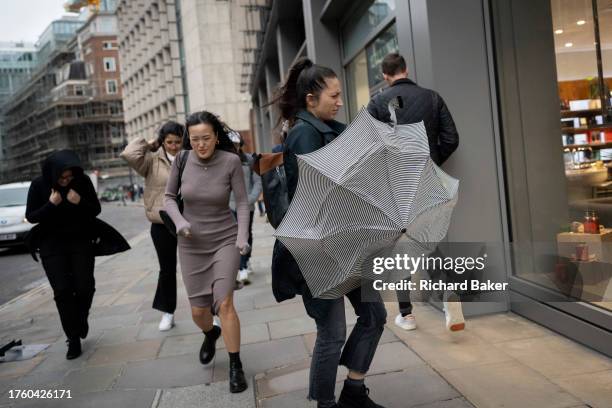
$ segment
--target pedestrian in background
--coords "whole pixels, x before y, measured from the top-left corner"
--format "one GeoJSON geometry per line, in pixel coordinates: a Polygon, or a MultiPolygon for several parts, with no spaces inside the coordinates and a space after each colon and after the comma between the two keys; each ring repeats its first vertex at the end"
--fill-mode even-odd
{"type": "MultiPolygon", "coordinates": [[[[242,148],[244,143],[238,132],[230,132],[229,137],[238,153],[240,157],[248,197],[248,201],[250,213],[249,226],[249,234],[248,243],[251,248],[253,247],[253,237],[252,228],[255,208],[255,204],[262,193],[262,184],[260,176],[253,171],[252,167],[254,160],[250,155],[245,154],[242,148]]],[[[251,255],[251,250],[246,254],[241,256],[239,269],[237,277],[237,281],[244,284],[249,284],[249,274],[252,272],[249,266],[249,262],[251,255]]],[[[230,196],[230,208],[236,217],[236,205],[234,192],[230,196]]]]}
{"type": "Polygon", "coordinates": [[[250,249],[248,242],[249,206],[242,167],[240,158],[228,136],[229,128],[210,112],[203,111],[191,114],[186,121],[189,144],[193,149],[182,154],[173,164],[165,195],[165,208],[175,225],[178,237],[179,257],[183,278],[191,306],[193,320],[204,333],[204,339],[199,356],[202,364],[210,364],[215,354],[217,338],[222,334],[229,357],[229,389],[233,394],[246,390],[247,384],[239,354],[240,346],[240,322],[233,303],[233,292],[241,255],[245,255],[250,249]],[[230,192],[234,192],[237,214],[237,223],[229,207],[230,192]],[[181,213],[177,202],[178,185],[185,206],[181,213]],[[213,324],[213,315],[219,315],[222,329],[213,324]],[[184,163],[182,173],[177,163],[184,163]]]}
{"type": "MultiPolygon", "coordinates": [[[[391,121],[388,103],[399,96],[403,105],[395,111],[398,124],[408,124],[423,121],[427,134],[431,159],[439,166],[443,164],[457,148],[459,143],[459,137],[452,117],[441,96],[436,92],[419,86],[408,78],[407,66],[403,57],[397,53],[390,53],[383,58],[382,69],[384,80],[389,84],[389,88],[372,98],[367,109],[372,116],[380,121],[387,122],[391,121]]],[[[449,293],[444,293],[444,307],[447,329],[451,331],[464,330],[465,323],[459,299],[453,296],[449,299],[449,293]]],[[[416,330],[416,320],[412,313],[412,305],[409,291],[398,291],[399,314],[395,317],[395,324],[405,330],[416,330]]]]}
{"type": "Polygon", "coordinates": [[[152,307],[162,313],[159,330],[164,331],[170,330],[174,324],[174,317],[177,301],[177,283],[176,279],[177,249],[177,240],[165,227],[159,214],[159,210],[163,209],[165,189],[170,172],[170,168],[176,156],[180,152],[185,131],[184,126],[170,120],[161,127],[156,138],[148,141],[143,137],[135,139],[127,145],[121,156],[138,174],[145,178],[144,199],[145,215],[151,223],[150,233],[157,255],[160,268],[157,287],[152,307]]]}
{"type": "MultiPolygon", "coordinates": [[[[361,302],[361,288],[356,289],[346,295],[353,307],[358,319],[346,343],[346,323],[344,297],[336,299],[323,299],[313,298],[302,276],[291,276],[287,271],[280,276],[273,275],[273,279],[280,279],[272,285],[283,288],[283,292],[292,295],[301,294],[307,314],[316,321],[317,335],[310,368],[310,381],[308,398],[316,401],[319,408],[340,407],[344,408],[381,407],[369,398],[369,391],[364,384],[365,375],[369,369],[386,321],[386,311],[381,299],[375,302],[361,302]],[[337,404],[334,399],[337,371],[340,364],[346,366],[349,371],[337,404]]],[[[293,198],[298,184],[299,172],[296,156],[313,152],[335,139],[344,129],[345,125],[334,120],[342,104],[340,81],[332,69],[314,64],[307,58],[301,58],[292,66],[276,100],[283,119],[292,124],[284,144],[284,161],[289,199],[293,198]]]]}
{"type": "Polygon", "coordinates": [[[88,316],[95,291],[93,233],[96,216],[102,211],[92,181],[84,172],[79,158],[75,152],[70,150],[61,150],[51,154],[43,163],[41,176],[33,180],[28,193],[26,217],[29,222],[39,224],[38,246],[44,269],[52,288],[62,327],[67,337],[68,348],[66,359],[78,358],[82,353],[80,339],[86,338],[89,330],[88,316]]]}

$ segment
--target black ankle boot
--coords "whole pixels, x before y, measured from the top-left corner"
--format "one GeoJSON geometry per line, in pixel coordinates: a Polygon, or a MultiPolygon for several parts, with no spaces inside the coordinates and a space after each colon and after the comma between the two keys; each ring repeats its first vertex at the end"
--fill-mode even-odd
{"type": "Polygon", "coordinates": [[[248,385],[241,365],[234,363],[230,363],[229,379],[230,393],[239,393],[245,391],[248,387],[248,385]]]}
{"type": "Polygon", "coordinates": [[[216,347],[216,340],[220,337],[221,333],[221,328],[217,326],[213,325],[213,328],[209,332],[205,332],[205,338],[200,350],[199,357],[201,363],[205,365],[211,362],[215,355],[216,347]]]}
{"type": "Polygon", "coordinates": [[[353,386],[345,384],[337,404],[339,408],[385,408],[373,402],[369,397],[369,389],[365,385],[357,386],[353,386]]]}
{"type": "Polygon", "coordinates": [[[68,346],[68,350],[66,355],[66,359],[70,360],[74,359],[78,357],[82,354],[81,344],[79,338],[74,338],[76,339],[69,339],[67,340],[68,346]]]}

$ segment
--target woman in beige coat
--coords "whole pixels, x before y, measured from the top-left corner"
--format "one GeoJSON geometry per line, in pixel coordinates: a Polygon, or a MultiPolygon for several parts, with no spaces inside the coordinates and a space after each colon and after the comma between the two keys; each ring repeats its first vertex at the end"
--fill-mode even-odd
{"type": "Polygon", "coordinates": [[[144,199],[145,213],[151,223],[151,235],[158,257],[160,268],[157,288],[153,304],[153,308],[163,313],[159,326],[160,331],[170,330],[174,324],[174,312],[176,308],[177,288],[176,278],[177,250],[177,239],[165,228],[158,211],[164,208],[164,195],[170,171],[170,166],[181,149],[184,131],[184,126],[178,123],[169,121],[160,128],[157,138],[149,141],[139,138],[132,141],[120,155],[139,174],[145,178],[144,199]]]}

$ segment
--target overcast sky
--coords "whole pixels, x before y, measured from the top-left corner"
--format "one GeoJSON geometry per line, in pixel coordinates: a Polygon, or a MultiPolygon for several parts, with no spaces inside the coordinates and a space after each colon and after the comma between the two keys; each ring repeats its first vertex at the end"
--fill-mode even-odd
{"type": "Polygon", "coordinates": [[[64,10],[63,5],[67,0],[0,0],[0,41],[18,41],[22,40],[30,42],[36,42],[39,36],[44,30],[50,22],[67,14],[64,10]]]}

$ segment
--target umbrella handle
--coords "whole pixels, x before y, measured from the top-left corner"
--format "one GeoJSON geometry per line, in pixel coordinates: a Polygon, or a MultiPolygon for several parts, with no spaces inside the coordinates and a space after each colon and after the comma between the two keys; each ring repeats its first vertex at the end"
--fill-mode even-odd
{"type": "Polygon", "coordinates": [[[395,110],[403,107],[403,102],[401,96],[397,96],[389,101],[388,104],[388,108],[393,126],[397,126],[397,118],[395,110]]]}

